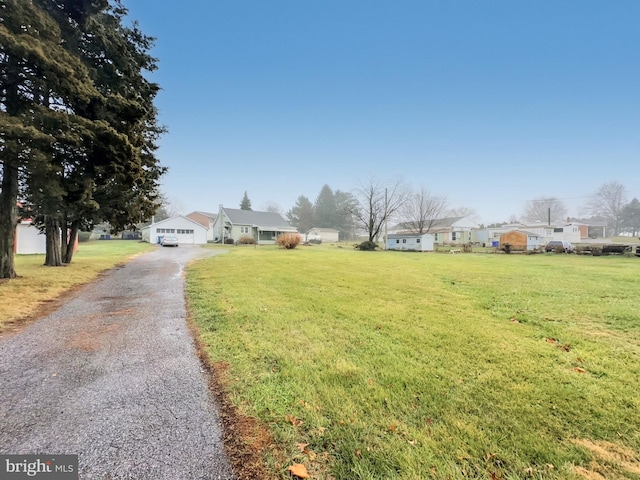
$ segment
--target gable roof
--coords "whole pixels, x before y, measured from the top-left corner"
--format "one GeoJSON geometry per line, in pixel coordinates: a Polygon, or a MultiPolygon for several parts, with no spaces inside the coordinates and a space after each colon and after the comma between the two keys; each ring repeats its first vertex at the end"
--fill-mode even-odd
{"type": "Polygon", "coordinates": [[[215,220],[217,218],[217,214],[213,213],[206,212],[200,211],[195,211],[190,213],[196,213],[210,218],[213,220],[215,220]]]}
{"type": "Polygon", "coordinates": [[[200,223],[185,216],[181,215],[178,215],[171,217],[152,224],[146,226],[142,228],[142,230],[146,229],[150,229],[151,227],[155,227],[172,221],[179,218],[186,220],[191,223],[192,223],[197,226],[206,230],[208,230],[208,228],[200,223]]]}
{"type": "Polygon", "coordinates": [[[295,231],[295,228],[290,225],[280,214],[271,212],[263,212],[248,210],[221,208],[221,209],[226,215],[231,223],[235,225],[247,225],[259,227],[268,227],[285,229],[295,231]]]}
{"type": "Polygon", "coordinates": [[[340,231],[336,229],[327,227],[312,227],[309,231],[309,232],[314,231],[332,233],[339,233],[340,231]]]}

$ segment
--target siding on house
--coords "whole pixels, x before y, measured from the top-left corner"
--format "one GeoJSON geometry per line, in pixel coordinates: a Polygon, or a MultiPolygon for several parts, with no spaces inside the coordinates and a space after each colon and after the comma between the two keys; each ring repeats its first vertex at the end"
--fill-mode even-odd
{"type": "Polygon", "coordinates": [[[236,242],[243,236],[249,236],[255,239],[258,244],[275,244],[277,237],[282,234],[287,233],[297,233],[297,229],[289,224],[280,214],[269,212],[262,212],[249,210],[231,209],[221,206],[214,224],[213,229],[214,241],[225,241],[229,238],[236,242]]]}

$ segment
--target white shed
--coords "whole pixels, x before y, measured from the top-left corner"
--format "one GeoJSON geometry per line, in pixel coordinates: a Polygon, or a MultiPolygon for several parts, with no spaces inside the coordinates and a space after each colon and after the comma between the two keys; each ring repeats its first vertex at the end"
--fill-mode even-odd
{"type": "Polygon", "coordinates": [[[400,234],[389,234],[387,237],[387,249],[392,250],[430,251],[434,251],[434,236],[431,234],[404,233],[406,234],[398,233],[400,234]]]}
{"type": "Polygon", "coordinates": [[[142,235],[142,240],[151,243],[159,243],[163,235],[168,234],[176,234],[180,244],[207,244],[207,233],[208,229],[201,224],[191,219],[181,215],[178,215],[147,226],[141,229],[142,235]]]}
{"type": "Polygon", "coordinates": [[[16,236],[14,246],[15,254],[42,254],[46,253],[46,237],[44,233],[41,233],[39,229],[32,225],[30,221],[21,221],[16,227],[16,236]]]}
{"type": "Polygon", "coordinates": [[[339,235],[340,231],[336,229],[330,228],[326,228],[314,227],[309,230],[306,234],[306,241],[311,242],[339,242],[339,235]]]}

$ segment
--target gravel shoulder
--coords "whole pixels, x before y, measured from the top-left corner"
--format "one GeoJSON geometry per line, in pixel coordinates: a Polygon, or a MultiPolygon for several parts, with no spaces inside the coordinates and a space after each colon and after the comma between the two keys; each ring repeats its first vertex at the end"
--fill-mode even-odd
{"type": "Polygon", "coordinates": [[[186,323],[183,270],[189,261],[222,252],[191,246],[159,248],[105,274],[96,282],[80,290],[60,308],[16,334],[0,340],[0,454],[46,453],[79,455],[80,479],[235,479],[224,448],[220,415],[208,389],[208,378],[199,361],[194,343],[186,323]]]}

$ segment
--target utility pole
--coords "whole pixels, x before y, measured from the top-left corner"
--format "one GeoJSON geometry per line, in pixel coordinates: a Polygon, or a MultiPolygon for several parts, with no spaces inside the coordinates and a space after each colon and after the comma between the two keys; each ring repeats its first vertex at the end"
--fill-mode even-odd
{"type": "Polygon", "coordinates": [[[387,251],[387,247],[388,223],[388,190],[389,189],[385,188],[385,197],[384,218],[384,245],[383,249],[387,251]]]}

